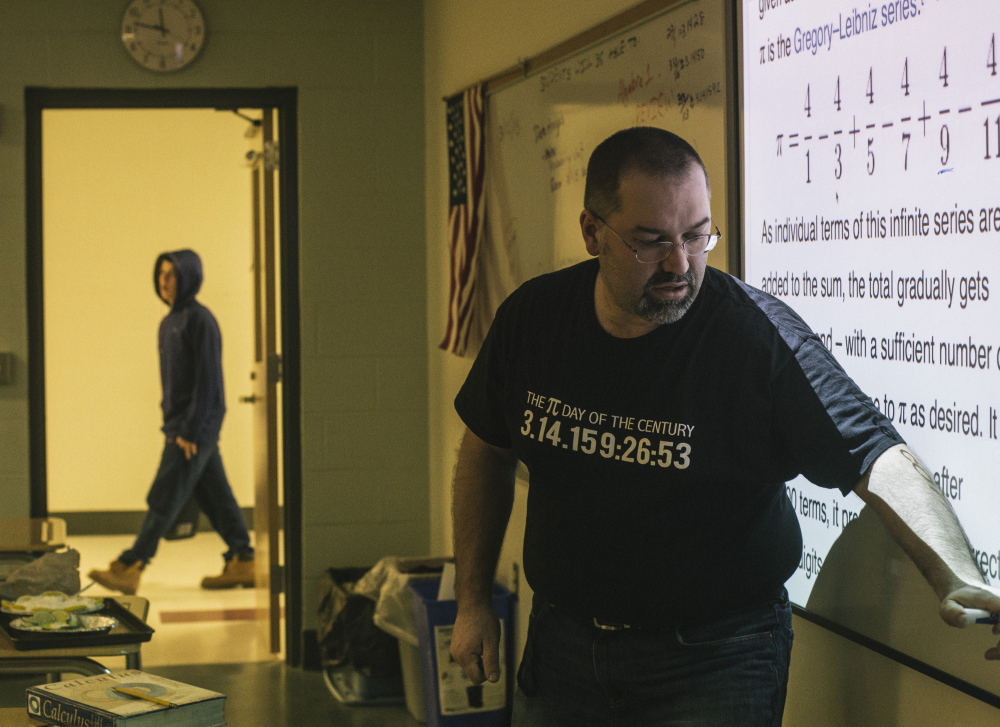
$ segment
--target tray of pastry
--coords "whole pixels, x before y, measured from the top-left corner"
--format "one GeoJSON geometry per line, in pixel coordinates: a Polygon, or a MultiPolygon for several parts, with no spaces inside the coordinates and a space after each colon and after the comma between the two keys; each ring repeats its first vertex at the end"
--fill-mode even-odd
{"type": "Polygon", "coordinates": [[[105,598],[100,608],[83,613],[56,610],[50,611],[52,622],[37,610],[30,614],[18,614],[0,610],[0,632],[18,650],[66,649],[124,645],[150,641],[154,630],[112,598],[105,598]],[[64,618],[63,613],[68,613],[69,618],[64,618]]]}

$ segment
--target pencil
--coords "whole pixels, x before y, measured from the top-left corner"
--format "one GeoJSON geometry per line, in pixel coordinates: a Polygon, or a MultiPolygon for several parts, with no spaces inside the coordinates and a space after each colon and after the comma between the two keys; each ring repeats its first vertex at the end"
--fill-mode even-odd
{"type": "Polygon", "coordinates": [[[167,707],[177,707],[178,705],[174,703],[148,695],[139,691],[121,687],[113,687],[114,691],[128,695],[137,698],[152,702],[167,707]]]}

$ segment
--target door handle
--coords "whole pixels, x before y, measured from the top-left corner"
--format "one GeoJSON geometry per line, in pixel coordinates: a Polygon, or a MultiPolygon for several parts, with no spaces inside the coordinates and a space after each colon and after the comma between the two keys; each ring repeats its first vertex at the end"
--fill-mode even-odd
{"type": "Polygon", "coordinates": [[[254,404],[258,399],[257,395],[253,395],[239,397],[239,401],[242,403],[254,404]]]}

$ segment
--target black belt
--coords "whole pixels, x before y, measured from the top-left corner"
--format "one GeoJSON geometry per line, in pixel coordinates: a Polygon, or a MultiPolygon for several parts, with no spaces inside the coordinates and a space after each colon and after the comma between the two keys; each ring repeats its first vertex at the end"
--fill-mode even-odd
{"type": "Polygon", "coordinates": [[[592,617],[592,623],[597,628],[608,631],[616,631],[635,628],[640,628],[640,627],[629,624],[608,621],[599,619],[596,617],[592,617]]]}
{"type": "Polygon", "coordinates": [[[622,631],[631,629],[649,631],[673,631],[677,624],[665,622],[661,624],[631,624],[608,619],[590,616],[584,616],[570,612],[553,604],[547,603],[552,610],[571,621],[590,628],[594,628],[604,631],[622,631]]]}
{"type": "MultiPolygon", "coordinates": [[[[587,627],[605,631],[641,630],[645,632],[652,632],[661,633],[668,632],[673,633],[682,622],[686,624],[699,623],[701,621],[682,621],[678,619],[665,619],[658,621],[644,622],[640,624],[620,622],[616,620],[583,615],[569,611],[554,604],[536,593],[535,598],[546,606],[570,621],[587,627]]],[[[788,598],[783,586],[780,593],[773,597],[762,596],[758,603],[762,605],[772,602],[782,602],[788,598]]],[[[726,615],[726,611],[708,618],[720,618],[726,615]]]]}

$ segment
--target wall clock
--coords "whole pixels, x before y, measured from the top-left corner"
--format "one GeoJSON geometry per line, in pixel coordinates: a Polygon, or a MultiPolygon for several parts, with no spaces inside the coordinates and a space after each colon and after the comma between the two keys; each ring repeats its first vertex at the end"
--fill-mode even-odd
{"type": "Polygon", "coordinates": [[[205,24],[201,11],[193,0],[130,0],[122,15],[121,36],[125,49],[132,58],[146,69],[156,72],[168,72],[180,70],[192,62],[199,54],[204,44],[205,36],[205,24]]]}

